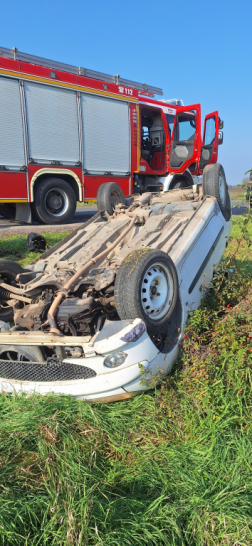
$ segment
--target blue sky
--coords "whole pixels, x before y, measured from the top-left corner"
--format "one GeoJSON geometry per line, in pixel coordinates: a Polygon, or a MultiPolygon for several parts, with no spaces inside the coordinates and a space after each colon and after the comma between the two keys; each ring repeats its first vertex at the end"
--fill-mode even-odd
{"type": "Polygon", "coordinates": [[[163,88],[165,98],[182,98],[185,104],[201,103],[203,117],[217,108],[224,123],[224,143],[220,148],[219,161],[223,164],[229,184],[240,183],[246,170],[252,167],[252,108],[251,103],[252,75],[251,64],[252,34],[251,30],[252,2],[248,0],[212,0],[208,2],[197,0],[158,1],[150,0],[103,1],[99,0],[43,0],[39,2],[13,0],[9,3],[1,1],[1,27],[0,46],[10,48],[16,46],[21,51],[112,74],[119,74],[123,77],[163,88]]]}

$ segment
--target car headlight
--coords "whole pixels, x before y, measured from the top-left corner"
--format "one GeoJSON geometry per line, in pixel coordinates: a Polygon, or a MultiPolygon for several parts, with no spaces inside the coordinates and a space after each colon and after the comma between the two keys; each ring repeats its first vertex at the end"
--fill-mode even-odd
{"type": "Polygon", "coordinates": [[[125,361],[127,357],[127,354],[121,351],[120,352],[111,354],[107,356],[104,360],[104,365],[109,368],[114,368],[119,366],[123,364],[125,361]]]}
{"type": "Polygon", "coordinates": [[[146,330],[146,326],[144,322],[141,321],[129,331],[125,334],[120,339],[126,343],[132,342],[136,342],[143,334],[146,330]]]}

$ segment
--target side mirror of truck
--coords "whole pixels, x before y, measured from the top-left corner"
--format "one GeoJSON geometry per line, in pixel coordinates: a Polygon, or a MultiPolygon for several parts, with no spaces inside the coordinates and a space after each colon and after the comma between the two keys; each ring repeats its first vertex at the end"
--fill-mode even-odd
{"type": "Polygon", "coordinates": [[[219,131],[218,136],[218,145],[224,144],[223,143],[223,132],[221,131],[219,131]]]}
{"type": "Polygon", "coordinates": [[[219,130],[223,129],[224,127],[224,121],[219,118],[219,130]]]}

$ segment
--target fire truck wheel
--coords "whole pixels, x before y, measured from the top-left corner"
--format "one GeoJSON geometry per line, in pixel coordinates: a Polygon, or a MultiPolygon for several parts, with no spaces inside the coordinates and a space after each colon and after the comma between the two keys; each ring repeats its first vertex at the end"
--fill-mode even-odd
{"type": "Polygon", "coordinates": [[[147,248],[132,251],[123,261],[119,269],[116,277],[114,295],[116,308],[119,316],[122,320],[140,318],[144,321],[147,327],[150,332],[157,332],[165,326],[175,307],[178,300],[178,281],[176,268],[170,257],[164,252],[160,250],[147,248]]]}
{"type": "Polygon", "coordinates": [[[97,200],[97,207],[100,214],[103,219],[107,220],[109,216],[113,215],[114,209],[117,204],[121,203],[125,205],[126,201],[125,202],[125,197],[119,185],[113,182],[105,183],[100,185],[98,189],[96,198],[97,200]]]}
{"type": "Polygon", "coordinates": [[[34,200],[32,208],[34,216],[43,224],[59,224],[71,222],[76,209],[76,198],[74,190],[72,188],[65,180],[57,178],[48,178],[40,181],[35,189],[34,200]]]}
{"type": "Polygon", "coordinates": [[[180,189],[187,188],[188,186],[188,184],[184,181],[186,180],[182,180],[178,181],[173,185],[171,189],[180,189]]]}
{"type": "Polygon", "coordinates": [[[218,163],[206,166],[203,172],[203,194],[212,196],[216,198],[222,213],[226,220],[228,221],[231,214],[230,201],[228,189],[224,170],[221,164],[218,163]]]}
{"type": "MultiPolygon", "coordinates": [[[[5,297],[1,297],[1,290],[3,290],[2,296],[5,296],[4,291],[6,290],[1,288],[1,282],[9,284],[15,285],[15,280],[16,276],[24,271],[22,267],[18,264],[14,262],[7,260],[0,260],[0,320],[7,322],[13,322],[13,312],[12,307],[8,306],[6,302],[7,301],[5,297]]],[[[7,293],[6,295],[7,298],[7,293]]]]}
{"type": "Polygon", "coordinates": [[[16,208],[15,204],[7,203],[5,204],[0,204],[0,215],[1,215],[5,218],[10,219],[14,219],[15,217],[16,208]]]}

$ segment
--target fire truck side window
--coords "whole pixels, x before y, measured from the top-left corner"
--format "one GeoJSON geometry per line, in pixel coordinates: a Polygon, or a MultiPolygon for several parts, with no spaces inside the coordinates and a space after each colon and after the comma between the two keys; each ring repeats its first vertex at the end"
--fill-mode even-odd
{"type": "Polygon", "coordinates": [[[209,145],[213,144],[215,137],[215,118],[208,118],[207,120],[206,118],[205,132],[204,145],[209,145]]]}
{"type": "Polygon", "coordinates": [[[182,114],[178,114],[176,127],[175,129],[174,140],[177,141],[186,141],[190,140],[190,141],[194,140],[196,128],[196,116],[192,116],[188,114],[184,113],[180,113],[182,114]]]}

